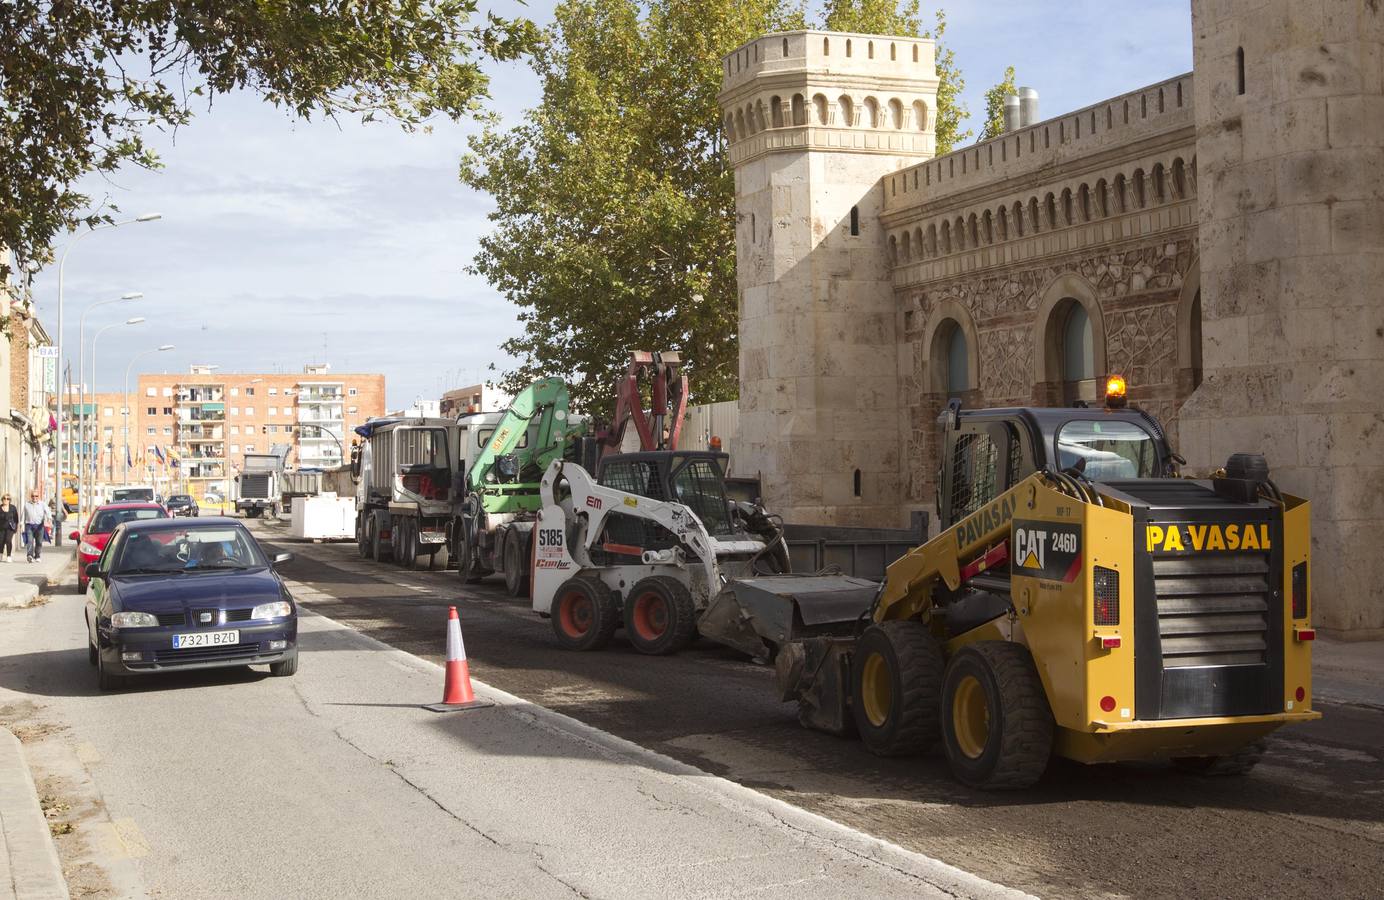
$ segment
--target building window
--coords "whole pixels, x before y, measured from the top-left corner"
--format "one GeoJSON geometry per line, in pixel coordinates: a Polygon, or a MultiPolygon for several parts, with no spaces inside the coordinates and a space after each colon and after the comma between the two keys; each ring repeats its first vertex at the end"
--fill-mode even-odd
{"type": "Polygon", "coordinates": [[[162,391],[162,397],[173,397],[173,391],[171,387],[165,387],[162,391]]]}
{"type": "Polygon", "coordinates": [[[255,395],[255,388],[251,387],[246,387],[245,392],[246,396],[251,396],[255,395]]]}
{"type": "Polygon", "coordinates": [[[255,446],[251,444],[247,444],[245,450],[246,453],[252,453],[256,452],[255,450],[255,446]]]}
{"type": "Polygon", "coordinates": [[[234,454],[240,452],[240,446],[237,444],[232,444],[230,447],[230,453],[234,454]]]}
{"type": "Polygon", "coordinates": [[[239,415],[240,411],[239,407],[232,406],[234,407],[230,407],[230,415],[239,415]]]}
{"type": "Polygon", "coordinates": [[[278,433],[278,426],[274,425],[268,425],[265,429],[267,433],[278,433]]]}
{"type": "Polygon", "coordinates": [[[1092,327],[1089,315],[1081,303],[1071,300],[1062,328],[1062,351],[1061,358],[1064,387],[1064,403],[1070,403],[1079,398],[1090,400],[1094,398],[1094,347],[1092,327]]]}
{"type": "Polygon", "coordinates": [[[146,388],[146,396],[153,397],[157,396],[156,388],[152,387],[146,388]]]}
{"type": "Polygon", "coordinates": [[[354,406],[349,406],[347,412],[351,414],[356,414],[358,411],[358,407],[354,406]]]}
{"type": "Polygon", "coordinates": [[[1245,66],[1245,59],[1243,47],[1239,47],[1236,51],[1236,71],[1237,95],[1244,95],[1246,89],[1245,66]]]}
{"type": "Polygon", "coordinates": [[[267,416],[276,416],[278,411],[277,407],[271,406],[267,408],[267,416]]]}
{"type": "Polygon", "coordinates": [[[172,435],[173,431],[172,426],[164,426],[163,431],[164,435],[172,435]]]}
{"type": "Polygon", "coordinates": [[[858,207],[852,206],[850,213],[850,234],[853,236],[858,236],[860,232],[859,227],[859,214],[858,207]]]}
{"type": "Polygon", "coordinates": [[[969,353],[965,335],[961,327],[953,323],[947,345],[947,389],[949,394],[955,394],[970,389],[969,376],[969,353]]]}
{"type": "Polygon", "coordinates": [[[230,396],[234,397],[239,395],[239,389],[235,387],[231,387],[229,392],[230,396]]]}
{"type": "Polygon", "coordinates": [[[247,406],[244,411],[245,416],[254,416],[254,408],[247,406]]]}
{"type": "Polygon", "coordinates": [[[166,407],[162,409],[164,415],[172,415],[174,410],[170,407],[166,407]]]}
{"type": "Polygon", "coordinates": [[[270,396],[274,396],[278,394],[278,389],[273,387],[268,388],[268,393],[270,396]]]}
{"type": "Polygon", "coordinates": [[[157,407],[147,407],[147,415],[153,416],[158,414],[157,407]]]}
{"type": "Polygon", "coordinates": [[[146,430],[146,434],[151,436],[157,434],[157,430],[154,426],[149,426],[146,430]]]}
{"type": "Polygon", "coordinates": [[[348,389],[348,394],[351,396],[356,396],[358,392],[357,388],[353,387],[348,389]]]}
{"type": "Polygon", "coordinates": [[[103,416],[109,417],[114,415],[114,410],[110,407],[105,407],[103,411],[103,416]]]}
{"type": "Polygon", "coordinates": [[[230,425],[230,434],[237,436],[240,434],[240,429],[238,425],[230,425]]]}

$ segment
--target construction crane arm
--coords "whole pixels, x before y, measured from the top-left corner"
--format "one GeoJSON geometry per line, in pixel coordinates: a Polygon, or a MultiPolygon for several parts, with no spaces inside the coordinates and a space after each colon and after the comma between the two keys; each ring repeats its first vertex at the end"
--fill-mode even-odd
{"type": "Polygon", "coordinates": [[[465,476],[468,491],[480,491],[485,485],[487,476],[493,469],[497,458],[514,452],[536,416],[540,417],[536,441],[527,451],[540,465],[545,464],[553,448],[561,449],[567,426],[568,414],[568,388],[560,378],[550,377],[535,382],[515,397],[505,416],[497,425],[490,439],[465,476]]]}

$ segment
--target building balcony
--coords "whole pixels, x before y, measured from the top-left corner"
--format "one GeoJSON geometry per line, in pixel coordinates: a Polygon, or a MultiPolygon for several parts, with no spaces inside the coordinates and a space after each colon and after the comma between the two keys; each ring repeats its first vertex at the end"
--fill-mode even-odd
{"type": "Polygon", "coordinates": [[[340,406],[306,406],[300,405],[297,414],[298,422],[321,423],[341,423],[343,419],[343,412],[340,406]]]}

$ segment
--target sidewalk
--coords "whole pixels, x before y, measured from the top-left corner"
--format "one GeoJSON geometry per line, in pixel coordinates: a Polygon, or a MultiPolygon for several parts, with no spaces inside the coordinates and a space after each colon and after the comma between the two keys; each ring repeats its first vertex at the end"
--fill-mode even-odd
{"type": "Polygon", "coordinates": [[[49,831],[48,822],[41,809],[33,780],[19,740],[8,729],[0,728],[0,900],[44,900],[69,897],[58,854],[49,831]]]}
{"type": "Polygon", "coordinates": [[[1313,648],[1313,695],[1317,700],[1369,706],[1384,710],[1384,641],[1345,641],[1329,639],[1319,635],[1313,648]]]}
{"type": "Polygon", "coordinates": [[[76,577],[72,568],[76,544],[68,539],[61,547],[45,544],[40,561],[33,563],[25,563],[22,546],[16,546],[15,561],[8,564],[0,563],[0,608],[26,606],[39,595],[40,589],[68,577],[76,577]]]}

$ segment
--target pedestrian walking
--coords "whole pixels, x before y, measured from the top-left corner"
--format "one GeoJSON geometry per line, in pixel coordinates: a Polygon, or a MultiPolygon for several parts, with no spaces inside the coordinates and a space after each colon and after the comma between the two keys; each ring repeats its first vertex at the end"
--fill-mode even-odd
{"type": "Polygon", "coordinates": [[[41,548],[44,538],[45,527],[51,524],[52,518],[48,506],[41,501],[39,491],[35,489],[30,492],[30,500],[24,505],[23,518],[26,546],[26,558],[29,563],[41,558],[41,548]]]}
{"type": "Polygon", "coordinates": [[[20,525],[18,508],[14,505],[11,496],[7,493],[0,497],[0,561],[7,563],[12,563],[13,543],[15,534],[19,531],[20,525]]]}

